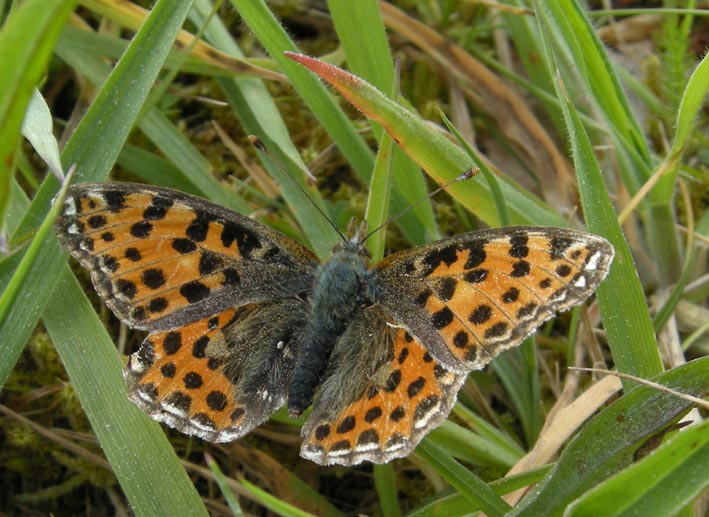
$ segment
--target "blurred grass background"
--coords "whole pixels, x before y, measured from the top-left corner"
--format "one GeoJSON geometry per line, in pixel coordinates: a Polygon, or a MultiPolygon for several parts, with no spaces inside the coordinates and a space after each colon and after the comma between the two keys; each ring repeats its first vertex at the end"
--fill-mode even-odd
{"type": "Polygon", "coordinates": [[[680,10],[672,3],[607,10],[577,2],[373,1],[210,1],[158,0],[154,5],[106,0],[0,2],[0,206],[2,210],[0,277],[0,511],[9,514],[179,514],[378,515],[547,514],[605,515],[663,509],[663,514],[703,515],[709,474],[709,429],[703,424],[675,433],[677,421],[702,419],[690,401],[625,382],[566,369],[570,366],[600,366],[656,381],[684,393],[703,396],[709,388],[708,292],[709,185],[706,114],[708,18],[697,1],[680,10]],[[144,336],[125,328],[99,303],[84,271],[72,269],[44,224],[60,182],[48,171],[76,166],[76,181],[131,180],[178,188],[254,216],[305,243],[324,258],[338,237],[276,164],[252,150],[247,135],[256,135],[342,229],[353,216],[376,224],[474,164],[493,171],[502,199],[480,175],[420,204],[377,236],[375,255],[500,222],[584,227],[609,239],[617,249],[613,270],[591,303],[547,323],[520,348],[501,355],[484,371],[471,373],[451,417],[408,458],[379,467],[323,468],[298,458],[299,426],[281,413],[239,442],[215,446],[162,429],[127,401],[120,368],[144,336]],[[357,110],[283,51],[303,52],[347,69],[389,97],[369,96],[357,110]],[[470,158],[443,129],[443,111],[475,152],[470,158]],[[36,86],[47,102],[49,117],[32,95],[36,86]],[[540,488],[524,498],[519,489],[534,483],[540,488]],[[316,186],[305,181],[304,167],[316,175],[316,186]],[[220,468],[206,464],[207,452],[220,468]]]}

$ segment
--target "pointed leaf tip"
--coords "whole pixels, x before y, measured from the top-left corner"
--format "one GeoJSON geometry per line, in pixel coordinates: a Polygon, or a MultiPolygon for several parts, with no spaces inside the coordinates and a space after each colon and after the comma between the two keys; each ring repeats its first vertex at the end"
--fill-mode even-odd
{"type": "Polygon", "coordinates": [[[350,88],[360,86],[363,82],[361,79],[340,68],[307,55],[286,51],[285,50],[284,55],[289,58],[303,65],[315,73],[321,78],[335,87],[342,92],[342,88],[350,88]]]}

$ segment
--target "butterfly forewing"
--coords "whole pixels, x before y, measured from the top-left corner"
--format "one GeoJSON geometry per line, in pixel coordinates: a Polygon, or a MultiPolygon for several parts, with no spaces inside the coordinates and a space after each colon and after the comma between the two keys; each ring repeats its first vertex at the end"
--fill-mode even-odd
{"type": "Polygon", "coordinates": [[[398,321],[423,341],[437,359],[456,372],[481,368],[501,351],[516,345],[557,311],[579,304],[589,296],[607,273],[613,254],[612,248],[604,239],[582,232],[559,228],[518,227],[467,233],[414,249],[391,255],[378,266],[383,286],[382,305],[395,316],[398,321]]]}
{"type": "Polygon", "coordinates": [[[97,290],[117,316],[133,327],[149,330],[171,328],[202,317],[212,315],[231,306],[280,298],[308,289],[317,263],[316,258],[307,248],[255,221],[198,198],[167,189],[122,183],[78,184],[69,189],[57,232],[64,247],[90,271],[97,290]]]}

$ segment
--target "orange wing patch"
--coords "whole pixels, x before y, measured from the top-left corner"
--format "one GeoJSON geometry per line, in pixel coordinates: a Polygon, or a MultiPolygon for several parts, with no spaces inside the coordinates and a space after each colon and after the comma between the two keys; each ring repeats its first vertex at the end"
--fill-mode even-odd
{"type": "Polygon", "coordinates": [[[365,387],[361,397],[330,418],[311,418],[303,429],[305,440],[301,449],[301,456],[324,465],[330,464],[353,465],[365,460],[380,463],[408,455],[428,431],[442,422],[448,414],[465,377],[447,370],[433,359],[420,342],[408,334],[404,329],[390,329],[394,334],[392,360],[380,367],[365,387]]]}

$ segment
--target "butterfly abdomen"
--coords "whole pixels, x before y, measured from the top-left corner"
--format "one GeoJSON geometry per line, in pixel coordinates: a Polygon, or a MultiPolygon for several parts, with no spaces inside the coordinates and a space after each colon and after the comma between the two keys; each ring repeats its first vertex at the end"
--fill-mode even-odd
{"type": "Polygon", "coordinates": [[[363,305],[373,303],[368,293],[372,272],[362,257],[350,251],[341,251],[334,254],[332,258],[321,266],[315,278],[310,300],[310,306],[299,342],[299,351],[289,391],[288,404],[289,413],[293,416],[298,416],[312,403],[314,394],[326,367],[333,348],[351,321],[354,315],[363,305]]]}

